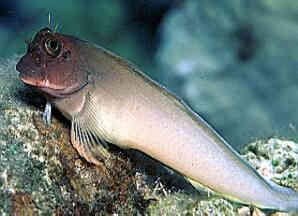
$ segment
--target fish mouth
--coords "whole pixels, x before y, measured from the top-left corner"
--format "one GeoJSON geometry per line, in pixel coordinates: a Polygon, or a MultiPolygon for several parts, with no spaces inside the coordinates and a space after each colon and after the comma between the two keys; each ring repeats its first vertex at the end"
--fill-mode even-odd
{"type": "Polygon", "coordinates": [[[50,83],[48,79],[34,79],[33,77],[29,77],[24,74],[25,73],[20,73],[19,76],[20,80],[26,84],[33,87],[40,88],[47,88],[55,90],[64,90],[65,88],[61,86],[60,86],[50,83]]]}
{"type": "Polygon", "coordinates": [[[20,72],[19,75],[19,79],[26,84],[33,87],[42,88],[49,88],[57,90],[61,90],[65,89],[65,86],[58,85],[49,81],[45,73],[39,72],[35,72],[39,70],[33,70],[35,69],[30,66],[28,66],[24,65],[23,61],[23,57],[20,62],[16,65],[16,70],[20,72]]]}
{"type": "Polygon", "coordinates": [[[79,91],[85,87],[88,83],[87,81],[82,85],[65,88],[55,85],[51,84],[50,85],[48,80],[43,80],[41,81],[28,78],[24,77],[21,72],[19,76],[19,77],[25,84],[36,89],[42,93],[44,93],[48,96],[56,98],[64,98],[69,96],[79,91]]]}
{"type": "Polygon", "coordinates": [[[89,82],[87,82],[80,86],[67,88],[61,89],[55,89],[46,87],[40,88],[38,89],[41,91],[52,97],[60,98],[64,98],[69,96],[78,92],[85,87],[88,83],[89,82]]]}

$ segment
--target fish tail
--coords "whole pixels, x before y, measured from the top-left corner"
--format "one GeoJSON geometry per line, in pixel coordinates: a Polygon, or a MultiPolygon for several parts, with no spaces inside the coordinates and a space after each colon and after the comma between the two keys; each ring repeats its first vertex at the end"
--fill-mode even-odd
{"type": "Polygon", "coordinates": [[[271,181],[271,182],[268,183],[270,184],[274,191],[276,191],[277,195],[279,198],[278,202],[277,203],[278,206],[280,211],[295,213],[298,213],[298,192],[286,187],[281,186],[271,181]]]}
{"type": "MultiPolygon", "coordinates": [[[[272,198],[271,202],[270,202],[265,205],[257,205],[255,206],[262,209],[275,210],[281,211],[283,212],[298,213],[298,192],[286,187],[281,186],[271,181],[265,181],[267,182],[270,189],[273,193],[272,194],[272,198]]],[[[206,186],[204,186],[198,182],[189,178],[185,177],[196,189],[206,191],[206,186]]],[[[237,198],[229,196],[230,195],[218,193],[221,195],[233,201],[248,205],[253,205],[253,203],[249,203],[237,198]]]]}

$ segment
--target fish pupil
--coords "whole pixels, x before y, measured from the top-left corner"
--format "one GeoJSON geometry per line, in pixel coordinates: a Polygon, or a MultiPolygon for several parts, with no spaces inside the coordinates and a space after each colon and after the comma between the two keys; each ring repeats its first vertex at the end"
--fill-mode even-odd
{"type": "Polygon", "coordinates": [[[48,47],[55,51],[57,51],[58,47],[58,42],[55,40],[49,40],[48,43],[48,47]]]}
{"type": "Polygon", "coordinates": [[[61,48],[61,45],[58,40],[54,39],[48,39],[45,43],[45,47],[48,54],[54,57],[58,56],[60,52],[61,48]]]}

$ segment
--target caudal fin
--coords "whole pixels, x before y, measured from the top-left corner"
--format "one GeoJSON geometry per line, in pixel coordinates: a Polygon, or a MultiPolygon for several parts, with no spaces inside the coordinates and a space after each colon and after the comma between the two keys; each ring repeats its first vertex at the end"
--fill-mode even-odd
{"type": "Polygon", "coordinates": [[[289,212],[298,213],[298,192],[286,187],[281,186],[271,181],[269,183],[273,190],[277,192],[277,195],[280,199],[279,206],[279,210],[282,211],[289,212]]]}

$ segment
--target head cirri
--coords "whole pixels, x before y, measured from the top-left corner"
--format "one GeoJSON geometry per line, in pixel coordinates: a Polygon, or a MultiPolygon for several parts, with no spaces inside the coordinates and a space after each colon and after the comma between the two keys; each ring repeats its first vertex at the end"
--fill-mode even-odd
{"type": "Polygon", "coordinates": [[[76,91],[77,91],[86,85],[88,81],[87,74],[82,71],[84,61],[79,57],[79,49],[76,38],[53,32],[48,28],[44,28],[37,33],[32,41],[27,44],[27,52],[20,60],[16,66],[16,69],[20,72],[19,77],[25,84],[35,87],[50,96],[55,97],[63,97],[76,91]]]}

